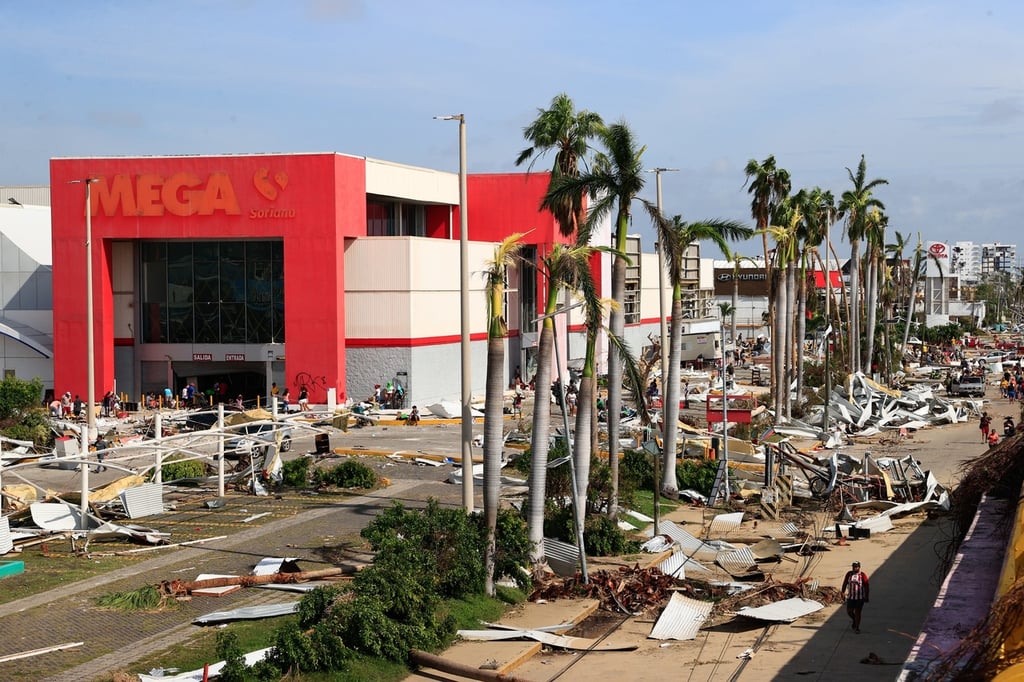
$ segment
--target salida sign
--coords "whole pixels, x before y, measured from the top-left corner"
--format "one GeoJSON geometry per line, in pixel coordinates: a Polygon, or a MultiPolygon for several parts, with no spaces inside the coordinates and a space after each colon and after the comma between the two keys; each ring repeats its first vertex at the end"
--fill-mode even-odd
{"type": "MultiPolygon", "coordinates": [[[[92,215],[143,217],[159,217],[168,214],[184,217],[221,215],[237,216],[243,213],[232,179],[226,172],[214,172],[204,176],[189,172],[179,172],[166,177],[158,174],[118,174],[111,177],[99,177],[92,186],[91,205],[92,215]]],[[[275,201],[288,185],[288,175],[283,171],[272,173],[268,168],[259,168],[252,176],[253,185],[259,194],[270,201],[275,201]]],[[[249,219],[294,218],[297,214],[295,208],[248,208],[249,219]]]]}

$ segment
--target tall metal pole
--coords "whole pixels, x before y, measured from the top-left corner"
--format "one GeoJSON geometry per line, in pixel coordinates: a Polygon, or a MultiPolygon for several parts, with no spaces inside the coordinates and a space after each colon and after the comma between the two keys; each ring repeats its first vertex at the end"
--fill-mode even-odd
{"type": "Polygon", "coordinates": [[[83,179],[69,181],[69,184],[85,184],[85,260],[86,327],[86,367],[87,375],[86,400],[87,430],[88,438],[93,441],[97,436],[95,409],[95,375],[94,342],[94,301],[93,280],[91,206],[91,184],[97,182],[97,178],[87,177],[83,179]]]}
{"type": "Polygon", "coordinates": [[[722,366],[720,377],[722,384],[723,415],[722,430],[723,455],[724,463],[724,491],[726,507],[730,506],[729,472],[728,471],[729,461],[728,438],[728,392],[726,378],[726,350],[724,341],[725,335],[725,312],[723,309],[720,324],[720,330],[722,341],[722,350],[721,354],[722,366]]]}
{"type": "Polygon", "coordinates": [[[459,152],[460,156],[459,177],[460,268],[461,382],[461,446],[463,477],[463,506],[470,514],[474,510],[473,471],[472,453],[473,423],[471,408],[471,358],[469,308],[469,264],[468,241],[467,190],[467,166],[465,114],[435,116],[435,120],[457,120],[459,124],[459,152]]]}
{"type": "Polygon", "coordinates": [[[467,512],[472,512],[474,508],[472,445],[473,421],[471,411],[471,368],[470,347],[468,235],[466,127],[464,114],[458,114],[460,156],[459,179],[460,211],[460,309],[461,331],[461,379],[462,401],[461,439],[463,471],[463,503],[467,512]]]}
{"type": "Polygon", "coordinates": [[[824,396],[823,429],[827,442],[829,429],[829,418],[831,383],[830,378],[830,355],[831,317],[830,313],[831,291],[830,267],[831,251],[830,234],[832,222],[832,213],[831,208],[827,212],[826,235],[825,283],[826,287],[825,316],[826,330],[824,338],[824,362],[823,385],[824,396]]]}
{"type": "MultiPolygon", "coordinates": [[[[665,255],[660,238],[656,240],[656,249],[658,260],[658,289],[660,340],[660,367],[662,379],[662,394],[665,395],[665,383],[667,379],[667,373],[669,352],[667,337],[667,328],[665,304],[666,280],[665,255]]],[[[648,170],[656,174],[656,203],[659,216],[662,216],[663,205],[662,200],[662,183],[661,176],[663,172],[677,171],[679,169],[673,168],[658,167],[648,170]]]]}

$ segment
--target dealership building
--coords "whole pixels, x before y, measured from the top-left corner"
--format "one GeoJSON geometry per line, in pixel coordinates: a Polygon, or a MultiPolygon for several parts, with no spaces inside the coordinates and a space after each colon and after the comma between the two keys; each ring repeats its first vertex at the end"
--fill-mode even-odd
{"type": "MultiPolygon", "coordinates": [[[[459,182],[456,174],[336,153],[199,156],[51,159],[53,385],[57,392],[86,393],[86,261],[92,254],[96,399],[112,389],[133,397],[195,382],[201,391],[225,384],[229,398],[267,396],[272,382],[291,391],[293,401],[305,386],[313,403],[367,398],[377,384],[402,383],[410,405],[456,399],[460,394],[460,307],[459,182]],[[85,179],[91,179],[89,211],[92,244],[86,248],[85,179]]],[[[486,368],[486,304],[483,273],[497,243],[512,233],[523,233],[522,261],[508,273],[506,315],[509,324],[506,375],[510,381],[517,367],[528,380],[535,365],[536,320],[546,299],[546,282],[536,265],[562,238],[552,214],[538,209],[549,178],[547,173],[470,174],[467,195],[469,254],[472,391],[483,394],[486,368]]],[[[630,239],[631,264],[627,278],[627,340],[639,351],[659,330],[658,271],[655,255],[642,253],[639,236],[630,239]]],[[[576,310],[556,318],[563,364],[571,365],[583,355],[582,315],[576,310]]],[[[603,296],[611,296],[609,255],[594,255],[591,268],[603,296]]],[[[688,318],[707,317],[712,297],[691,295],[688,318]]],[[[688,288],[699,290],[699,257],[695,248],[688,288]]],[[[594,244],[610,244],[610,221],[597,229],[594,244]]]]}

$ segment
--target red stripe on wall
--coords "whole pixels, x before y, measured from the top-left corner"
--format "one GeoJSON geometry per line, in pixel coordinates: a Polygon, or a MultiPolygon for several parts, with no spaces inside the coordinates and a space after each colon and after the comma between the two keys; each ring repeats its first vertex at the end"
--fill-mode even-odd
{"type": "MultiPolygon", "coordinates": [[[[461,335],[450,335],[446,336],[413,338],[346,338],[346,347],[353,348],[400,347],[420,347],[458,343],[461,341],[461,335]]],[[[486,333],[479,333],[470,335],[470,341],[484,341],[488,338],[486,333]]]]}

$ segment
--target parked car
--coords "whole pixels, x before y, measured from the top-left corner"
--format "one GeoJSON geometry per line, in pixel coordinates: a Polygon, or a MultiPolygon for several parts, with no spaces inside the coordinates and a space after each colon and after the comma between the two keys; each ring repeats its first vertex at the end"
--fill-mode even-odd
{"type": "Polygon", "coordinates": [[[225,455],[238,457],[252,453],[262,456],[266,454],[268,444],[275,443],[277,431],[282,431],[280,449],[282,453],[290,450],[292,445],[292,427],[278,422],[264,422],[245,423],[236,431],[237,435],[225,444],[225,455]]]}
{"type": "Polygon", "coordinates": [[[983,377],[971,375],[961,377],[959,381],[953,383],[950,390],[950,394],[955,396],[984,397],[985,393],[985,385],[983,377]]]}

